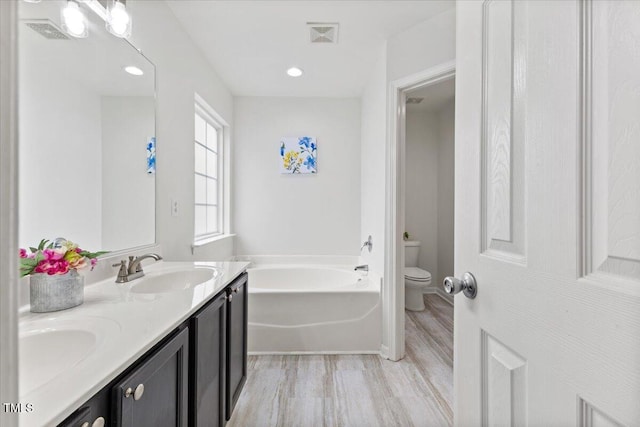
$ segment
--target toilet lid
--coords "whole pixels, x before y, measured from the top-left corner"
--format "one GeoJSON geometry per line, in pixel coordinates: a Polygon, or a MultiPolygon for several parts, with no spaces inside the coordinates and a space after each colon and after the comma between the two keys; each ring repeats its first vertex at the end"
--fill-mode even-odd
{"type": "Polygon", "coordinates": [[[426,281],[431,280],[431,275],[428,271],[415,267],[405,267],[404,272],[404,277],[416,281],[426,281]]]}

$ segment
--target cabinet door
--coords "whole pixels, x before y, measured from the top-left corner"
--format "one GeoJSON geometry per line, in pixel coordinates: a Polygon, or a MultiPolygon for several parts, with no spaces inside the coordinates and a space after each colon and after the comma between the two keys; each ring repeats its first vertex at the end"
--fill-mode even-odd
{"type": "Polygon", "coordinates": [[[139,365],[112,388],[112,394],[115,425],[125,427],[186,427],[188,419],[187,411],[188,393],[188,328],[185,328],[143,360],[139,365]]]}
{"type": "Polygon", "coordinates": [[[227,404],[226,419],[229,420],[236,403],[239,397],[247,377],[247,309],[248,297],[247,274],[245,273],[227,288],[228,299],[227,306],[227,348],[226,352],[227,358],[226,397],[227,404]]]}
{"type": "Polygon", "coordinates": [[[191,369],[190,375],[191,381],[191,406],[190,425],[196,427],[220,427],[225,424],[224,407],[225,398],[224,389],[225,374],[226,308],[227,295],[223,292],[193,317],[190,325],[191,341],[190,363],[191,369]]]}
{"type": "Polygon", "coordinates": [[[110,394],[108,388],[105,388],[100,391],[88,401],[59,424],[58,427],[80,427],[88,425],[89,426],[109,426],[111,421],[110,416],[110,394]]]}

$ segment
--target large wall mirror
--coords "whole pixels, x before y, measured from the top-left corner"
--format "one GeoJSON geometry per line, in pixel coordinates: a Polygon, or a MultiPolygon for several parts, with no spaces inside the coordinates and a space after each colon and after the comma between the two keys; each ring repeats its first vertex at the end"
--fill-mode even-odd
{"type": "Polygon", "coordinates": [[[155,66],[128,42],[107,32],[104,21],[83,3],[78,3],[88,17],[89,33],[87,38],[73,38],[64,32],[60,23],[60,10],[67,2],[53,0],[37,3],[19,2],[19,76],[20,214],[19,240],[21,247],[35,246],[43,238],[65,237],[87,249],[116,251],[155,243],[155,101],[155,66]]]}

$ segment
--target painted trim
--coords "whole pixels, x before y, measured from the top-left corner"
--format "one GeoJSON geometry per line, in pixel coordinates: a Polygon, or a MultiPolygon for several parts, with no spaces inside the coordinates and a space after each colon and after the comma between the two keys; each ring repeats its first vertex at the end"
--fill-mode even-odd
{"type": "Polygon", "coordinates": [[[383,318],[387,323],[389,349],[385,356],[389,359],[396,361],[402,359],[405,353],[404,308],[404,286],[397,286],[404,283],[403,271],[404,257],[402,234],[405,226],[405,178],[403,173],[405,160],[406,92],[442,82],[455,76],[455,61],[450,61],[400,79],[392,81],[389,85],[388,100],[388,128],[386,158],[387,162],[385,208],[386,219],[385,242],[385,268],[383,296],[386,303],[383,307],[383,318]]]}
{"type": "Polygon", "coordinates": [[[352,351],[303,351],[281,352],[248,352],[249,356],[280,355],[380,355],[380,351],[370,351],[372,350],[360,351],[354,350],[352,351]]]}
{"type": "MultiPolygon", "coordinates": [[[[0,1],[0,153],[0,227],[0,295],[0,374],[0,402],[18,402],[18,323],[17,313],[18,295],[18,226],[18,163],[17,56],[17,0],[0,1]]],[[[17,414],[6,413],[2,410],[0,414],[0,425],[10,427],[18,426],[17,414]]]]}

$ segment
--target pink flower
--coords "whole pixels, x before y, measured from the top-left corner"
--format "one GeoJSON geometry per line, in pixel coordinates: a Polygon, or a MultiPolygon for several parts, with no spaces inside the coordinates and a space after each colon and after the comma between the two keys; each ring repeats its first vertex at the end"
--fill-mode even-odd
{"type": "Polygon", "coordinates": [[[70,268],[69,263],[63,259],[59,260],[47,260],[45,259],[36,266],[34,270],[35,273],[45,273],[49,275],[64,274],[68,272],[70,268]]]}
{"type": "Polygon", "coordinates": [[[64,252],[58,251],[54,249],[44,249],[43,251],[43,255],[46,261],[57,261],[63,258],[64,256],[64,252]]]}
{"type": "Polygon", "coordinates": [[[28,254],[26,250],[22,248],[20,248],[19,253],[20,258],[27,258],[28,256],[28,254]]]}

